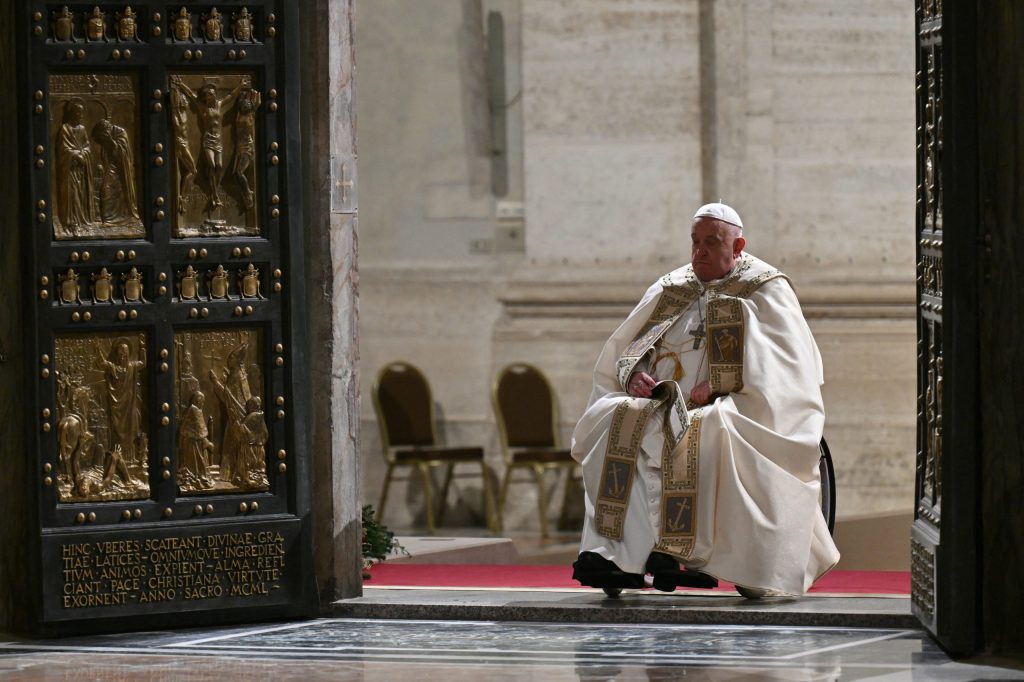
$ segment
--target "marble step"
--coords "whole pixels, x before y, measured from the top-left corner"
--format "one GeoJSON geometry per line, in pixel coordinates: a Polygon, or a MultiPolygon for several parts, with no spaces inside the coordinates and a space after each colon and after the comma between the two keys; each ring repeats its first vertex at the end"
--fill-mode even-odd
{"type": "Polygon", "coordinates": [[[909,597],[837,597],[769,598],[751,601],[732,593],[627,591],[619,598],[608,598],[598,590],[492,590],[375,588],[367,583],[362,597],[332,603],[331,615],[344,618],[593,623],[818,626],[914,628],[920,625],[911,614],[911,603],[909,597]]]}

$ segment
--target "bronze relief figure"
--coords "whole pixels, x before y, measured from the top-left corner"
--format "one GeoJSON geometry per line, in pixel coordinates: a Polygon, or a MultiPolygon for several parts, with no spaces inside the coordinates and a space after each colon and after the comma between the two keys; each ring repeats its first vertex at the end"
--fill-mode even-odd
{"type": "Polygon", "coordinates": [[[178,369],[177,398],[179,410],[183,412],[189,404],[190,397],[200,389],[199,379],[195,376],[193,368],[192,352],[190,348],[186,347],[182,338],[175,338],[176,361],[178,369]]]}
{"type": "Polygon", "coordinates": [[[217,8],[213,7],[208,15],[204,15],[203,26],[203,30],[206,40],[210,42],[221,41],[223,33],[223,28],[221,16],[217,8]]]}
{"type": "Polygon", "coordinates": [[[57,388],[58,493],[62,502],[142,499],[149,496],[148,475],[148,437],[145,427],[145,335],[123,336],[101,332],[97,334],[57,336],[55,345],[57,388]]]}
{"type": "Polygon", "coordinates": [[[104,267],[97,273],[91,274],[93,301],[95,303],[111,303],[113,295],[113,286],[111,273],[104,267]]]}
{"type": "Polygon", "coordinates": [[[175,350],[178,369],[176,393],[185,404],[178,434],[179,488],[192,493],[219,493],[269,489],[266,471],[265,446],[270,436],[262,413],[261,382],[262,337],[258,329],[228,329],[183,331],[175,335],[175,350]]]}
{"type": "Polygon", "coordinates": [[[69,268],[66,273],[60,275],[58,279],[60,284],[59,292],[60,300],[63,304],[81,303],[79,281],[79,275],[73,269],[69,268]]]}
{"type": "Polygon", "coordinates": [[[83,100],[75,98],[65,102],[63,109],[63,122],[60,128],[55,148],[58,183],[56,187],[56,202],[60,225],[71,235],[89,231],[100,221],[93,181],[93,170],[95,166],[92,148],[84,123],[85,104],[83,100]]]}
{"type": "Polygon", "coordinates": [[[138,302],[143,300],[143,278],[141,273],[133,266],[128,273],[124,273],[121,277],[123,284],[123,295],[125,303],[134,302],[138,302]]]}
{"type": "Polygon", "coordinates": [[[180,490],[185,493],[212,489],[215,484],[211,476],[209,459],[214,449],[214,444],[208,438],[209,433],[204,412],[205,396],[201,391],[196,390],[189,396],[189,404],[181,416],[178,431],[178,457],[177,480],[180,490]]]}
{"type": "Polygon", "coordinates": [[[141,348],[138,356],[133,357],[127,340],[119,339],[109,353],[104,355],[98,351],[98,363],[104,374],[109,404],[109,419],[112,444],[120,447],[125,459],[134,466],[140,466],[144,464],[140,439],[142,414],[142,400],[139,377],[146,364],[141,348]]]}
{"type": "Polygon", "coordinates": [[[86,34],[89,41],[102,41],[106,39],[105,13],[102,12],[99,6],[95,6],[92,13],[87,22],[86,27],[86,34]]]}
{"type": "Polygon", "coordinates": [[[177,180],[174,219],[175,236],[182,237],[252,235],[259,233],[256,207],[256,114],[261,102],[260,93],[252,87],[252,76],[245,74],[189,74],[170,75],[170,120],[174,141],[174,170],[177,180]]]}
{"type": "Polygon", "coordinates": [[[178,281],[179,298],[182,300],[198,300],[199,294],[199,273],[189,264],[186,269],[177,273],[178,281]]]}
{"type": "Polygon", "coordinates": [[[125,8],[124,12],[118,15],[117,28],[117,36],[120,41],[138,41],[138,29],[137,16],[133,11],[130,5],[125,8]]]}
{"type": "Polygon", "coordinates": [[[261,298],[259,271],[251,262],[245,270],[239,270],[239,275],[241,295],[244,298],[261,298]]]}
{"type": "Polygon", "coordinates": [[[133,226],[140,223],[135,181],[136,175],[133,150],[126,130],[122,127],[115,124],[107,117],[97,123],[93,130],[93,137],[100,153],[97,168],[100,172],[99,181],[99,213],[103,224],[109,226],[133,226]]]}
{"type": "Polygon", "coordinates": [[[209,274],[208,290],[210,299],[227,299],[229,290],[229,281],[228,272],[224,269],[223,265],[218,265],[215,270],[211,271],[209,274]]]}
{"type": "Polygon", "coordinates": [[[243,7],[240,13],[234,15],[233,29],[234,37],[237,42],[253,42],[252,17],[247,8],[243,7]]]}
{"type": "Polygon", "coordinates": [[[193,103],[197,112],[197,120],[201,134],[201,158],[206,173],[209,202],[207,211],[212,213],[216,208],[223,206],[220,189],[223,173],[223,107],[229,104],[248,83],[243,79],[231,93],[219,98],[216,84],[212,82],[204,83],[196,93],[184,83],[181,78],[172,80],[173,85],[193,103]]]}
{"type": "Polygon", "coordinates": [[[55,40],[63,42],[73,41],[76,39],[74,33],[74,15],[65,4],[60,11],[54,13],[53,32],[55,40]]]}
{"type": "Polygon", "coordinates": [[[171,109],[171,126],[173,137],[175,165],[178,177],[178,192],[176,202],[178,214],[185,214],[184,198],[190,195],[193,184],[193,180],[197,170],[195,161],[190,148],[188,136],[189,114],[189,102],[183,89],[173,84],[170,91],[171,109]]]}
{"type": "Polygon", "coordinates": [[[125,73],[62,73],[49,76],[51,111],[50,129],[54,159],[51,170],[53,236],[56,240],[136,238],[144,236],[145,231],[140,211],[138,144],[139,133],[136,85],[138,75],[125,73]]]}
{"type": "Polygon", "coordinates": [[[242,442],[237,459],[237,468],[232,478],[232,482],[243,488],[266,490],[269,486],[266,470],[265,445],[269,438],[269,433],[265,421],[261,398],[253,395],[247,402],[245,409],[246,415],[242,422],[242,442]]]}
{"type": "Polygon", "coordinates": [[[248,87],[240,91],[238,98],[234,130],[235,138],[235,159],[233,171],[242,191],[244,209],[248,210],[254,208],[254,191],[247,176],[255,158],[255,113],[261,102],[260,92],[248,87]]]}
{"type": "Polygon", "coordinates": [[[191,15],[188,11],[186,7],[182,6],[179,11],[178,16],[174,18],[173,29],[173,35],[175,40],[182,42],[188,41],[193,42],[192,34],[193,28],[191,15]]]}

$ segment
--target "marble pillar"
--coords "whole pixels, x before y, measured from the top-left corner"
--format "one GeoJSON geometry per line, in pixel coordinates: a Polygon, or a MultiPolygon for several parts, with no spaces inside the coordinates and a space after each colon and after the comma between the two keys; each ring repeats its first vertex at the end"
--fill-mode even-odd
{"type": "Polygon", "coordinates": [[[361,512],[359,440],[359,384],[357,228],[355,118],[353,106],[355,69],[352,0],[304,0],[302,12],[302,143],[305,184],[304,203],[306,221],[305,238],[308,335],[306,350],[310,367],[312,478],[315,565],[322,605],[361,594],[361,512]]]}

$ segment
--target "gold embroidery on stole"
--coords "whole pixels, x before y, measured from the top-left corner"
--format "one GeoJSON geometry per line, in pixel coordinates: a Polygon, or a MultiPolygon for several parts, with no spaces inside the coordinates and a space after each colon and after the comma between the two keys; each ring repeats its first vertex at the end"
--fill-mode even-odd
{"type": "Polygon", "coordinates": [[[707,306],[709,379],[712,395],[724,395],[741,390],[743,386],[743,361],[745,334],[743,307],[740,299],[731,297],[720,297],[709,301],[707,306]]]}
{"type": "Polygon", "coordinates": [[[678,386],[673,382],[663,382],[656,386],[653,398],[624,398],[616,407],[611,419],[595,511],[595,524],[598,533],[611,539],[622,541],[624,523],[636,468],[636,461],[647,424],[651,416],[664,405],[674,406],[665,412],[662,429],[666,447],[673,447],[686,431],[686,414],[684,409],[681,413],[674,405],[681,402],[678,397],[678,386]],[[681,416],[682,422],[675,423],[681,416]]]}
{"type": "Polygon", "coordinates": [[[637,363],[692,304],[700,294],[701,289],[692,271],[687,271],[681,283],[665,283],[665,288],[642,331],[627,347],[618,360],[617,367],[620,384],[624,389],[637,363]]]}
{"type": "MultiPolygon", "coordinates": [[[[661,535],[654,549],[672,555],[681,560],[689,559],[695,545],[697,516],[700,434],[703,408],[696,409],[688,418],[675,382],[664,382],[657,387],[662,394],[648,399],[626,398],[616,407],[610,426],[595,515],[597,533],[621,542],[640,444],[647,422],[656,410],[666,403],[670,405],[663,425],[661,535]],[[673,416],[682,426],[681,430],[672,429],[673,416]]],[[[764,283],[784,274],[773,268],[746,279],[754,260],[744,254],[733,273],[724,281],[708,289],[708,338],[709,379],[713,395],[724,395],[741,390],[745,333],[742,299],[747,298],[764,283]]],[[[674,278],[671,272],[660,280],[665,289],[643,329],[620,356],[616,366],[620,383],[624,388],[637,363],[702,293],[702,287],[688,266],[674,278]]]]}
{"type": "Polygon", "coordinates": [[[683,437],[672,449],[667,448],[663,451],[662,472],[661,535],[654,549],[684,560],[689,558],[694,548],[696,536],[700,431],[704,408],[698,408],[691,416],[690,426],[683,437]]]}

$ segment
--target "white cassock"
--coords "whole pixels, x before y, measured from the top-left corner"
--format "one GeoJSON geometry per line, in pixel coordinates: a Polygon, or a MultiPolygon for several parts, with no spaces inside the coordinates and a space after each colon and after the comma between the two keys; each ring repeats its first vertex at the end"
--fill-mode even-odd
{"type": "Polygon", "coordinates": [[[595,369],[594,388],[587,408],[572,437],[572,456],[583,465],[587,509],[580,551],[596,552],[629,573],[641,573],[652,549],[672,554],[686,566],[742,586],[800,595],[838,562],[839,555],[820,510],[819,445],[825,418],[820,389],[823,379],[821,357],[788,279],[768,264],[744,253],[735,269],[722,280],[700,284],[689,265],[665,276],[650,288],[635,309],[604,346],[595,369]],[[629,397],[622,388],[630,373],[644,369],[660,382],[674,382],[678,389],[677,416],[694,386],[710,378],[715,398],[708,406],[687,410],[675,436],[668,420],[674,406],[629,397]],[[629,421],[643,410],[647,418],[629,421]]]}

